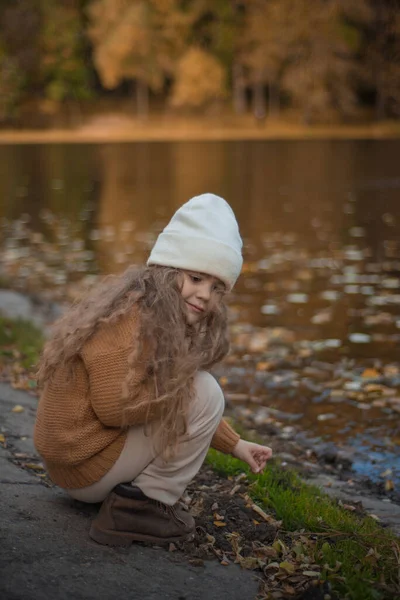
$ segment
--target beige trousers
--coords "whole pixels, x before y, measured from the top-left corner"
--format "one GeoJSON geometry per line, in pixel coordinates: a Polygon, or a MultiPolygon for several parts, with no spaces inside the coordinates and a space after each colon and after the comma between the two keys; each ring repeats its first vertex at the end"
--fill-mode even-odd
{"type": "Polygon", "coordinates": [[[154,450],[154,440],[146,434],[144,426],[130,427],[124,447],[118,459],[109,471],[97,482],[84,488],[66,490],[72,498],[85,502],[94,503],[103,501],[113,488],[119,483],[133,482],[149,497],[171,506],[180,498],[189,482],[195,477],[204,460],[212,438],[221,420],[224,409],[224,399],[222,391],[215,379],[208,372],[199,372],[195,378],[195,386],[196,394],[188,415],[188,431],[179,443],[176,455],[166,463],[154,450]]]}

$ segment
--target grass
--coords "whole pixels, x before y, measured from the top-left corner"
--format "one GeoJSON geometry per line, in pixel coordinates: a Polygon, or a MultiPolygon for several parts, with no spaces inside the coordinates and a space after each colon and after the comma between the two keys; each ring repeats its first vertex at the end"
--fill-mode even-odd
{"type": "Polygon", "coordinates": [[[20,369],[32,369],[37,363],[43,346],[44,340],[43,336],[40,330],[28,321],[20,320],[13,320],[0,316],[0,362],[3,367],[12,363],[20,369]]]}
{"type": "Polygon", "coordinates": [[[245,472],[249,483],[249,495],[253,500],[264,508],[274,512],[277,519],[283,521],[280,536],[285,542],[289,539],[294,546],[301,539],[302,549],[314,564],[319,564],[321,571],[321,580],[328,580],[340,599],[359,600],[391,600],[400,599],[400,540],[389,530],[384,529],[371,517],[353,513],[346,509],[336,500],[329,497],[314,486],[304,483],[295,471],[281,467],[278,460],[271,461],[265,472],[259,475],[255,475],[237,459],[219,453],[211,449],[207,460],[216,472],[230,477],[245,472]]]}

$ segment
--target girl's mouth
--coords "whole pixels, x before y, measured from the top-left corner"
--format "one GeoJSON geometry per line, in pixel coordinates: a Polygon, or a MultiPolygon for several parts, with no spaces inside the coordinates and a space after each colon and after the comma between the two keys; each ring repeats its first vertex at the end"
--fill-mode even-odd
{"type": "Polygon", "coordinates": [[[199,313],[199,314],[204,312],[205,311],[201,308],[188,302],[187,301],[188,306],[194,310],[195,312],[199,313]]]}

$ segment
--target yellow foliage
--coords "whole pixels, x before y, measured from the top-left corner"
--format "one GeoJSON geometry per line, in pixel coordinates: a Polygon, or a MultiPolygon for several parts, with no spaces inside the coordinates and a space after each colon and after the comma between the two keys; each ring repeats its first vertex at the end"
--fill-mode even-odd
{"type": "Polygon", "coordinates": [[[179,62],[173,91],[171,99],[172,106],[177,107],[181,107],[185,106],[195,108],[200,107],[210,102],[223,98],[226,94],[224,69],[220,62],[210,54],[199,48],[191,47],[184,55],[179,62]]]}

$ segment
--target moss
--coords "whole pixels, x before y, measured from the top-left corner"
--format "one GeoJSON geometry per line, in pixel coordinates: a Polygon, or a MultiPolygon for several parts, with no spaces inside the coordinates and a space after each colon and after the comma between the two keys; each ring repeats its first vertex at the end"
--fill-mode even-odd
{"type": "Polygon", "coordinates": [[[25,369],[29,369],[37,364],[44,341],[43,335],[40,330],[31,323],[20,319],[16,320],[0,317],[0,357],[2,361],[19,363],[25,369]]]}
{"type": "Polygon", "coordinates": [[[320,565],[322,579],[330,582],[334,591],[342,598],[353,600],[378,600],[400,598],[399,565],[399,549],[400,541],[391,531],[383,529],[373,518],[347,510],[336,500],[326,495],[317,487],[304,483],[295,471],[281,466],[278,460],[271,460],[263,474],[253,475],[249,468],[237,459],[219,453],[211,449],[208,455],[208,462],[217,473],[233,476],[245,471],[248,482],[248,492],[254,501],[275,514],[276,518],[282,521],[282,534],[294,541],[307,538],[315,541],[306,548],[311,562],[320,565]]]}

